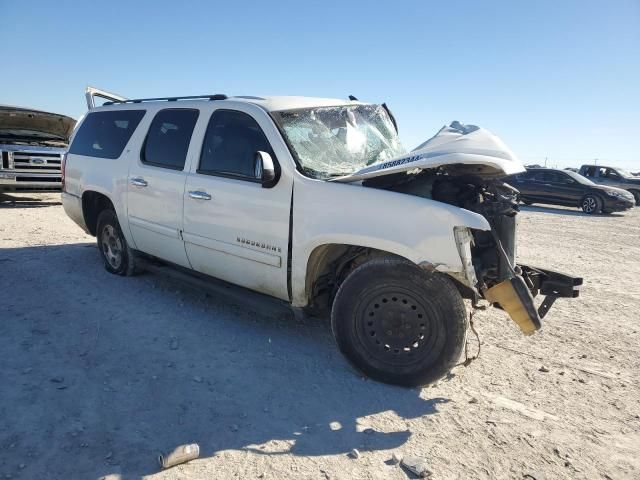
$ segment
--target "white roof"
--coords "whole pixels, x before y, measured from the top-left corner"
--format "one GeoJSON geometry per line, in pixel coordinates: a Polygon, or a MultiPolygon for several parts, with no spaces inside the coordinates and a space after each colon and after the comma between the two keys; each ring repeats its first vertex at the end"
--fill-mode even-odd
{"type": "Polygon", "coordinates": [[[361,102],[352,102],[347,99],[326,98],[297,96],[270,96],[264,97],[242,96],[229,97],[229,100],[244,101],[258,105],[268,111],[291,110],[291,109],[333,106],[357,103],[361,102]]]}
{"type": "MultiPolygon", "coordinates": [[[[231,96],[224,100],[216,100],[216,103],[235,102],[250,103],[258,106],[269,112],[273,111],[290,110],[294,109],[333,106],[362,104],[362,102],[343,99],[295,96],[267,96],[263,97],[253,96],[231,96]]],[[[101,109],[109,109],[130,108],[136,105],[145,105],[149,106],[167,103],[166,99],[159,99],[157,100],[148,100],[141,103],[132,103],[131,101],[124,103],[115,102],[105,106],[95,107],[101,109]]],[[[201,99],[185,99],[178,102],[184,106],[190,104],[194,106],[200,103],[209,101],[205,96],[201,99]]]]}

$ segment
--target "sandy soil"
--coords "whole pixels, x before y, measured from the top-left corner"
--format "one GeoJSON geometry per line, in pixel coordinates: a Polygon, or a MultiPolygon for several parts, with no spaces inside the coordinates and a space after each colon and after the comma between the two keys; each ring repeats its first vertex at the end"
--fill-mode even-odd
{"type": "Polygon", "coordinates": [[[394,451],[426,458],[435,479],[535,478],[640,479],[640,391],[638,383],[640,336],[640,208],[626,214],[590,217],[570,209],[530,207],[521,214],[519,259],[586,277],[581,299],[557,301],[539,334],[527,338],[499,311],[487,310],[475,316],[483,347],[480,358],[468,367],[457,367],[446,380],[420,391],[396,388],[361,379],[345,362],[334,345],[326,320],[294,321],[287,313],[274,314],[226,297],[207,294],[167,277],[149,274],[124,279],[107,274],[100,264],[94,242],[65,216],[56,194],[19,194],[0,198],[0,478],[149,478],[157,479],[224,478],[404,479],[412,477],[389,461],[394,451]],[[160,473],[156,454],[188,442],[199,442],[202,458],[160,473]],[[362,455],[355,460],[346,455],[355,447],[362,455]]]}

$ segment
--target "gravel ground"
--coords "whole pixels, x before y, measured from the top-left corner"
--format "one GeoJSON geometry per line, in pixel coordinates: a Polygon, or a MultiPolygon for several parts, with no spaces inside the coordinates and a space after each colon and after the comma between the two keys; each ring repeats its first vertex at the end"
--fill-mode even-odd
{"type": "MultiPolygon", "coordinates": [[[[581,299],[557,301],[539,334],[525,338],[504,314],[491,308],[475,316],[482,347],[480,358],[468,367],[457,367],[446,380],[422,390],[397,388],[362,379],[346,364],[334,345],[326,319],[297,321],[285,312],[273,312],[224,296],[208,294],[170,278],[149,274],[126,278],[108,275],[100,264],[94,242],[66,217],[56,194],[17,194],[0,196],[0,465],[0,478],[231,478],[403,479],[412,477],[390,461],[393,452],[424,457],[436,479],[640,478],[640,388],[638,384],[640,333],[640,208],[625,214],[591,217],[569,209],[529,207],[520,215],[519,260],[586,277],[581,299]],[[191,441],[201,445],[201,459],[159,472],[156,454],[191,441]],[[361,452],[356,460],[347,455],[354,447],[361,452]]],[[[470,352],[474,354],[478,345],[470,340],[470,352]]]]}

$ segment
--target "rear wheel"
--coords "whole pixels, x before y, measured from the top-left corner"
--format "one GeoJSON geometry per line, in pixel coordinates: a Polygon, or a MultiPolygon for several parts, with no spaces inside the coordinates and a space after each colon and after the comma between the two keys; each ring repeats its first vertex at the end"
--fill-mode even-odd
{"type": "Polygon", "coordinates": [[[104,210],[98,216],[96,237],[99,251],[106,270],[111,273],[126,276],[133,275],[136,269],[134,253],[128,245],[120,227],[116,214],[113,210],[104,210]]]}
{"type": "Polygon", "coordinates": [[[421,386],[437,380],[450,371],[459,358],[464,344],[467,325],[466,313],[462,297],[452,282],[442,274],[427,272],[406,260],[394,258],[383,258],[372,260],[358,267],[347,277],[338,290],[332,309],[332,329],[340,350],[354,366],[373,379],[388,383],[406,386],[421,386]]]}
{"type": "Polygon", "coordinates": [[[589,194],[582,198],[581,207],[584,213],[589,214],[596,214],[600,212],[602,208],[602,201],[596,195],[589,194]]]}

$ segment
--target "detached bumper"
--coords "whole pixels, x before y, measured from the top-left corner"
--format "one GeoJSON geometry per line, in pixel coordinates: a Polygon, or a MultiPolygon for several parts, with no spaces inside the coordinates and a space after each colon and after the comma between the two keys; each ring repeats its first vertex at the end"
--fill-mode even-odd
{"type": "Polygon", "coordinates": [[[523,274],[506,280],[486,290],[483,294],[487,300],[505,310],[526,335],[531,335],[542,327],[541,319],[545,317],[554,302],[559,298],[575,298],[579,296],[579,288],[583,282],[582,278],[568,275],[548,270],[536,268],[524,265],[517,265],[523,274]],[[545,295],[540,307],[536,308],[534,298],[539,295],[545,295]]]}

